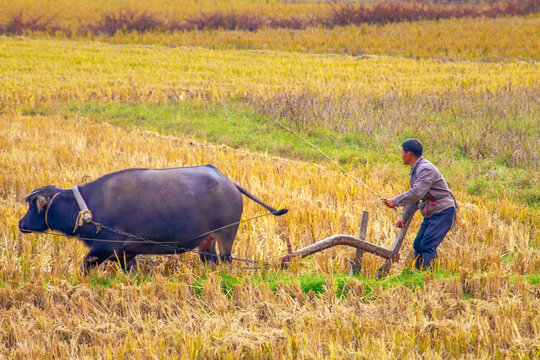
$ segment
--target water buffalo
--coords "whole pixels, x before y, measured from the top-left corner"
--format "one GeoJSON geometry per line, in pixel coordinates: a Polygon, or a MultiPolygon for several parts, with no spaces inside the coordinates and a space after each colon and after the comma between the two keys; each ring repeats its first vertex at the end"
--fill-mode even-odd
{"type": "Polygon", "coordinates": [[[91,212],[94,222],[76,226],[80,208],[72,189],[61,189],[54,186],[47,186],[36,189],[24,199],[29,203],[29,210],[19,222],[19,228],[22,233],[56,230],[68,235],[79,237],[90,249],[81,268],[84,272],[108,259],[118,259],[123,269],[136,269],[136,254],[167,254],[180,253],[196,248],[209,254],[200,254],[202,261],[214,265],[218,260],[215,245],[219,247],[220,258],[224,261],[230,261],[232,247],[238,228],[243,209],[242,194],[263,206],[277,216],[287,213],[286,209],[278,211],[260,200],[229,179],[212,165],[201,166],[164,169],[129,169],[109,174],[78,187],[79,191],[91,212]],[[152,240],[151,242],[138,240],[112,231],[106,227],[152,240]],[[106,228],[101,228],[95,223],[104,224],[106,228]]]}

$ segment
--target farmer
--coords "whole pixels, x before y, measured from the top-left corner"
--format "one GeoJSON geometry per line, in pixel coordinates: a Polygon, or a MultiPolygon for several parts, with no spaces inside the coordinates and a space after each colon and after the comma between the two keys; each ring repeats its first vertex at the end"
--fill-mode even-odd
{"type": "Polygon", "coordinates": [[[429,267],[437,256],[437,248],[444,238],[451,227],[455,218],[456,208],[455,200],[443,176],[436,167],[422,156],[423,147],[420,141],[413,138],[405,141],[402,145],[402,157],[404,164],[411,166],[410,175],[411,189],[406,192],[391,199],[386,199],[385,202],[388,207],[404,206],[401,217],[396,223],[397,228],[402,228],[418,207],[424,217],[419,231],[414,241],[413,247],[415,252],[415,268],[420,269],[425,269],[429,267]]]}

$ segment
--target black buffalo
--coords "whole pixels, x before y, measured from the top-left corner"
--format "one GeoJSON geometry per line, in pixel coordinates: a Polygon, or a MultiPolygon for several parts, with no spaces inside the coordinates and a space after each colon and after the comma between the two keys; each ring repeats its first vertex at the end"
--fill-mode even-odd
{"type": "Polygon", "coordinates": [[[200,255],[202,261],[213,265],[217,262],[216,243],[219,249],[220,258],[224,261],[229,261],[233,244],[238,228],[243,209],[242,194],[260,204],[277,216],[286,213],[287,209],[278,211],[252,195],[229,179],[212,165],[166,169],[130,169],[106,175],[79,187],[80,192],[92,214],[95,222],[76,227],[77,217],[80,210],[72,189],[60,189],[55,186],[47,186],[36,189],[25,198],[30,207],[18,224],[21,232],[40,232],[52,229],[80,238],[90,249],[81,268],[86,271],[108,259],[118,259],[123,269],[136,269],[136,254],[166,254],[181,253],[196,248],[205,253],[200,255]],[[126,234],[134,234],[140,238],[134,238],[126,234]],[[120,234],[109,229],[117,230],[125,234],[120,234]],[[97,223],[106,227],[100,228],[97,223]]]}

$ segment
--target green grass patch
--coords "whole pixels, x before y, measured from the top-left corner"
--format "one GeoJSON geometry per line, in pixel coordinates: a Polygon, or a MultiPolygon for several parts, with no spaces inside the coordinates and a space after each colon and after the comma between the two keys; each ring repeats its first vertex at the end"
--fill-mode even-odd
{"type": "MultiPolygon", "coordinates": [[[[243,283],[244,279],[242,278],[234,277],[230,275],[226,272],[219,273],[220,288],[223,293],[229,298],[232,296],[235,286],[243,283]]],[[[206,274],[202,274],[195,279],[192,285],[193,294],[197,297],[202,298],[204,295],[204,282],[207,278],[206,274]]]]}
{"type": "Polygon", "coordinates": [[[327,280],[324,275],[312,273],[313,274],[307,274],[295,277],[285,273],[275,273],[262,276],[256,276],[251,278],[251,283],[263,283],[267,284],[271,291],[276,292],[279,286],[291,286],[292,282],[297,281],[300,285],[301,288],[304,293],[308,293],[311,291],[317,295],[324,293],[324,286],[327,280]]]}
{"type": "MultiPolygon", "coordinates": [[[[414,291],[425,287],[426,279],[429,277],[436,281],[442,279],[454,278],[458,276],[457,274],[443,271],[438,269],[434,271],[419,271],[409,268],[405,268],[399,273],[380,279],[357,275],[352,277],[345,274],[336,274],[330,275],[311,273],[296,276],[281,272],[267,274],[260,276],[248,276],[234,277],[227,273],[220,273],[220,277],[221,289],[229,298],[234,290],[234,286],[249,281],[256,284],[261,283],[268,285],[269,289],[275,293],[280,286],[292,286],[293,282],[298,282],[303,292],[306,293],[312,292],[318,296],[325,293],[325,284],[329,284],[335,291],[338,298],[346,298],[348,295],[348,289],[347,284],[353,279],[358,280],[363,286],[365,301],[375,300],[374,290],[378,289],[385,290],[403,286],[407,287],[414,291]]],[[[202,296],[203,281],[207,278],[204,274],[194,282],[193,286],[198,296],[202,296]]],[[[524,275],[522,278],[530,284],[533,285],[540,283],[540,274],[536,273],[534,274],[524,275]]],[[[466,294],[462,298],[467,301],[473,297],[466,294]]],[[[513,283],[516,277],[514,276],[509,279],[513,283]]]]}
{"type": "MultiPolygon", "coordinates": [[[[150,129],[163,134],[185,134],[207,142],[229,145],[234,148],[245,148],[253,151],[309,160],[320,161],[326,159],[321,153],[272,121],[247,106],[234,103],[218,103],[202,104],[193,100],[180,103],[168,104],[141,104],[119,103],[112,104],[94,103],[72,103],[53,110],[46,108],[25,110],[26,115],[50,115],[53,111],[61,113],[66,118],[76,114],[100,122],[105,122],[126,128],[139,128],[150,129]]],[[[360,134],[342,134],[326,129],[315,129],[304,135],[316,146],[342,163],[359,163],[364,164],[368,161],[380,160],[380,154],[369,148],[370,138],[360,134]]]]}
{"type": "MultiPolygon", "coordinates": [[[[404,286],[414,291],[424,288],[428,278],[435,281],[442,279],[454,278],[459,276],[455,273],[445,272],[439,269],[432,271],[419,271],[409,268],[405,268],[401,272],[381,279],[366,277],[361,275],[349,276],[345,274],[329,274],[310,273],[299,275],[292,275],[286,272],[271,272],[255,275],[247,274],[233,277],[228,271],[217,272],[221,291],[229,298],[233,296],[236,286],[248,283],[257,284],[266,284],[271,291],[276,293],[279,288],[285,288],[299,285],[303,293],[307,294],[311,292],[318,297],[325,294],[327,284],[335,293],[337,298],[345,298],[350,294],[348,284],[353,280],[360,282],[363,288],[363,297],[366,302],[376,301],[377,297],[375,293],[377,289],[384,290],[404,286]]],[[[118,284],[142,286],[153,282],[154,278],[145,274],[138,274],[134,275],[117,273],[90,273],[90,287],[114,288],[118,284]]],[[[204,273],[195,278],[192,284],[192,290],[195,297],[203,298],[205,285],[208,275],[204,273]]],[[[532,286],[540,284],[540,273],[524,275],[516,275],[509,278],[510,283],[514,284],[517,278],[520,277],[532,286]]],[[[73,286],[77,286],[79,282],[71,278],[66,280],[73,286]]],[[[463,294],[460,298],[464,300],[469,300],[473,298],[470,294],[463,294]]],[[[184,281],[176,278],[169,278],[170,282],[184,281]]],[[[5,288],[5,283],[0,281],[0,288],[5,288]]]]}
{"type": "Polygon", "coordinates": [[[501,258],[501,262],[504,264],[510,263],[514,261],[514,256],[509,254],[503,254],[501,258]]]}
{"type": "Polygon", "coordinates": [[[206,275],[204,274],[195,279],[192,285],[192,289],[194,296],[201,298],[203,297],[203,282],[206,278],[206,275]]]}
{"type": "Polygon", "coordinates": [[[90,282],[92,287],[98,287],[113,288],[116,284],[123,283],[123,281],[113,274],[107,274],[101,275],[93,274],[89,276],[91,277],[91,278],[90,282]]]}
{"type": "Polygon", "coordinates": [[[534,274],[519,275],[511,276],[509,279],[510,283],[515,283],[516,279],[520,277],[526,282],[527,282],[531,285],[538,285],[540,282],[540,273],[532,273],[534,274]]]}
{"type": "MultiPolygon", "coordinates": [[[[119,284],[141,286],[154,281],[154,278],[144,273],[137,273],[107,272],[104,273],[92,272],[87,276],[89,276],[90,287],[96,288],[100,287],[107,288],[113,288],[119,284]]],[[[79,285],[81,283],[75,278],[70,276],[65,279],[70,285],[75,286],[79,285]]],[[[44,283],[45,287],[49,285],[48,281],[44,283]]],[[[54,284],[56,284],[56,279],[53,279],[54,284]]]]}
{"type": "Polygon", "coordinates": [[[532,285],[538,285],[540,282],[540,273],[536,273],[536,274],[525,275],[524,278],[532,285]]]}
{"type": "Polygon", "coordinates": [[[353,277],[343,274],[326,275],[313,273],[298,276],[294,276],[284,273],[277,273],[264,276],[259,276],[251,277],[252,283],[265,283],[275,293],[279,285],[284,286],[291,286],[292,282],[297,281],[300,285],[303,292],[307,294],[311,291],[317,295],[322,295],[325,291],[325,284],[330,284],[336,292],[336,296],[340,298],[347,297],[349,288],[346,286],[353,278],[363,283],[364,297],[367,300],[374,299],[373,293],[375,289],[390,289],[400,286],[404,286],[414,290],[423,288],[425,284],[425,280],[427,276],[433,277],[435,280],[445,278],[455,277],[456,275],[452,273],[446,273],[439,270],[432,272],[417,271],[407,268],[400,273],[380,279],[366,277],[359,275],[353,277]]]}
{"type": "Polygon", "coordinates": [[[446,273],[440,270],[430,271],[417,271],[410,268],[405,268],[400,273],[386,277],[382,279],[359,277],[357,278],[363,283],[364,289],[364,296],[366,300],[374,299],[373,292],[375,289],[379,288],[384,290],[401,286],[408,287],[414,291],[418,289],[423,289],[427,277],[432,277],[436,280],[446,278],[451,278],[457,275],[453,273],[446,273]]]}
{"type": "Polygon", "coordinates": [[[242,283],[241,279],[236,278],[228,274],[223,274],[220,276],[221,280],[221,289],[225,294],[228,298],[231,298],[233,292],[236,284],[237,285],[242,284],[242,283]]]}
{"type": "Polygon", "coordinates": [[[513,275],[509,277],[509,281],[510,283],[515,284],[517,278],[520,278],[531,285],[538,285],[540,282],[540,273],[532,273],[534,274],[518,275],[513,275]]]}

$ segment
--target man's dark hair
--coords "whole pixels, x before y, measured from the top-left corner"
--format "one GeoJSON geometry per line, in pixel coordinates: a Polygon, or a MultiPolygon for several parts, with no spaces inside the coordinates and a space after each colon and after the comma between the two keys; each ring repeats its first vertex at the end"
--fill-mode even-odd
{"type": "Polygon", "coordinates": [[[417,139],[413,138],[406,140],[402,145],[403,150],[407,152],[409,151],[413,153],[414,155],[418,157],[422,156],[423,151],[423,147],[421,142],[417,139]]]}

